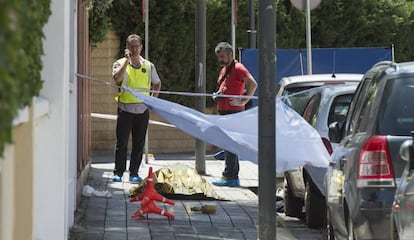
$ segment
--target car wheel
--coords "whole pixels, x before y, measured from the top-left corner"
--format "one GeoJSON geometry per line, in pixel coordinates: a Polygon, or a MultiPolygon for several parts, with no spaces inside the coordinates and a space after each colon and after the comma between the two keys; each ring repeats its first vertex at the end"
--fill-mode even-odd
{"type": "Polygon", "coordinates": [[[354,234],[354,230],[353,223],[350,217],[348,217],[347,225],[348,233],[348,238],[346,239],[351,240],[355,240],[354,234]]]}
{"type": "Polygon", "coordinates": [[[285,215],[288,216],[300,218],[304,217],[303,216],[302,210],[303,204],[303,200],[297,197],[295,197],[290,186],[289,181],[286,177],[285,182],[286,180],[285,196],[284,201],[285,207],[285,215]]]}
{"type": "Polygon", "coordinates": [[[306,210],[305,221],[308,227],[313,228],[323,228],[326,222],[326,206],[325,199],[319,191],[317,187],[309,177],[305,184],[305,208],[306,210]]]}
{"type": "Polygon", "coordinates": [[[334,231],[330,218],[330,215],[328,210],[326,210],[326,240],[335,240],[334,231]]]}

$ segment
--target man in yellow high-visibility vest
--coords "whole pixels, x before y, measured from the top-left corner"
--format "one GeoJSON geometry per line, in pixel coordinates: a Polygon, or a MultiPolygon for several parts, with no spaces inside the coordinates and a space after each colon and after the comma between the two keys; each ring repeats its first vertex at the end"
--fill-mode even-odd
{"type": "MultiPolygon", "coordinates": [[[[138,174],[139,169],[142,159],[143,152],[149,119],[149,111],[146,105],[129,92],[121,90],[116,98],[118,105],[118,113],[116,129],[116,135],[115,164],[113,182],[122,182],[122,178],[126,168],[127,152],[129,136],[132,134],[132,148],[129,169],[129,181],[132,183],[138,183],[143,180],[138,174]]],[[[151,95],[148,91],[141,90],[150,90],[159,91],[161,88],[161,81],[158,75],[154,64],[142,57],[141,53],[143,46],[141,36],[134,34],[128,36],[126,43],[126,48],[124,51],[124,57],[117,60],[113,65],[112,77],[118,85],[127,87],[137,90],[142,94],[151,95]]],[[[157,97],[159,92],[153,92],[152,96],[157,97]]]]}

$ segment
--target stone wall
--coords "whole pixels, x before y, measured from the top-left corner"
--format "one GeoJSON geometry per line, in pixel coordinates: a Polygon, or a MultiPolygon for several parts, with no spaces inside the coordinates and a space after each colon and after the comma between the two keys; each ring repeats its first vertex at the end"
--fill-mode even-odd
{"type": "MultiPolygon", "coordinates": [[[[150,125],[148,129],[148,153],[172,153],[195,152],[195,138],[175,128],[157,125],[150,125]]],[[[118,58],[120,41],[118,37],[114,32],[110,32],[105,41],[99,44],[92,50],[91,59],[91,76],[95,79],[101,80],[112,83],[111,72],[113,62],[118,58]]],[[[116,138],[115,133],[116,121],[107,119],[92,118],[91,128],[92,148],[92,155],[97,154],[104,154],[113,153],[116,138]]],[[[91,88],[91,109],[92,113],[96,113],[116,115],[116,103],[113,97],[117,94],[117,89],[101,83],[93,82],[91,88]]],[[[156,121],[165,122],[161,117],[151,112],[150,119],[156,121]]],[[[218,148],[207,143],[205,151],[214,152],[218,148]]]]}

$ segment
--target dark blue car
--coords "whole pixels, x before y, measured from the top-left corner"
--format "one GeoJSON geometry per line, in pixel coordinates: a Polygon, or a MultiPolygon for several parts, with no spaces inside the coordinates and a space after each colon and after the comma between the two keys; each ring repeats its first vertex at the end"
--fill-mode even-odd
{"type": "Polygon", "coordinates": [[[327,231],[328,239],[390,239],[391,233],[391,210],[396,189],[406,163],[399,155],[400,146],[405,141],[411,139],[410,133],[414,128],[414,62],[404,63],[380,62],[372,67],[364,76],[358,87],[351,103],[345,124],[340,127],[337,123],[332,123],[329,128],[329,136],[331,141],[340,143],[331,156],[331,161],[325,179],[327,211],[327,231]]]}

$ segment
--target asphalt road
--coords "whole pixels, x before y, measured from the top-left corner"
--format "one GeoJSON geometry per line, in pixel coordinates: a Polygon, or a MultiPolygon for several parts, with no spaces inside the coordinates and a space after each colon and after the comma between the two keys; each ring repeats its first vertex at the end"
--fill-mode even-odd
{"type": "MultiPolygon", "coordinates": [[[[282,218],[287,230],[292,235],[298,240],[325,240],[324,229],[311,229],[307,227],[305,223],[297,218],[291,217],[286,216],[284,213],[278,213],[278,215],[282,218]]],[[[276,182],[277,188],[283,188],[283,178],[279,177],[277,177],[276,182]]]]}
{"type": "Polygon", "coordinates": [[[306,226],[304,222],[296,218],[286,216],[282,213],[278,213],[279,215],[283,220],[286,225],[287,230],[298,240],[323,240],[325,239],[324,230],[322,229],[311,229],[306,226]]]}

